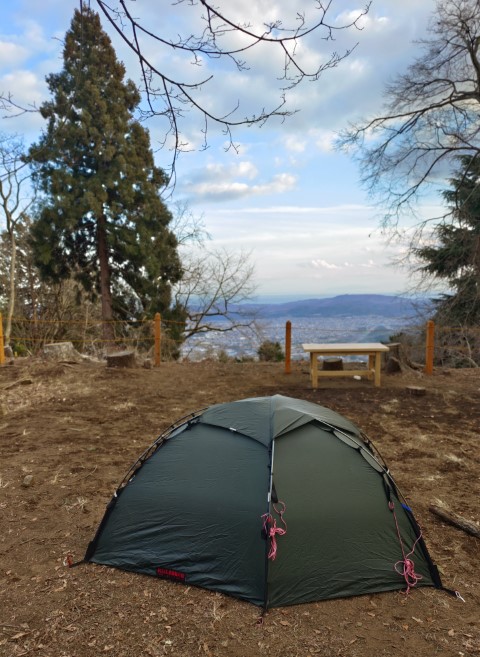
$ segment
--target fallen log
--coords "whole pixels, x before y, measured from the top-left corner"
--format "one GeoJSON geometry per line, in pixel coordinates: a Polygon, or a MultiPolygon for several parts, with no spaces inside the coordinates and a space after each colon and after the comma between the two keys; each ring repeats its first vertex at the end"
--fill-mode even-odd
{"type": "Polygon", "coordinates": [[[431,513],[436,515],[446,522],[467,533],[480,539],[480,527],[473,522],[466,519],[445,507],[443,507],[436,505],[430,505],[429,509],[431,513]]]}

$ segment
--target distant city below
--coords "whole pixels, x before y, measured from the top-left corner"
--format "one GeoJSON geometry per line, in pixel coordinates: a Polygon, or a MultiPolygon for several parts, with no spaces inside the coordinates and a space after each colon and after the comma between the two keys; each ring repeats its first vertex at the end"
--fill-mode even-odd
{"type": "MultiPolygon", "coordinates": [[[[389,342],[393,335],[405,329],[422,325],[428,317],[430,305],[426,300],[412,300],[404,297],[380,295],[341,295],[333,298],[303,300],[276,304],[243,304],[234,308],[238,317],[254,317],[256,329],[238,329],[226,332],[217,331],[195,336],[187,341],[183,349],[183,355],[193,360],[215,357],[221,352],[231,358],[256,357],[259,345],[265,340],[279,342],[284,348],[286,321],[292,321],[292,359],[301,359],[305,357],[302,347],[302,343],[321,342],[389,342]]],[[[217,322],[219,329],[227,326],[226,321],[217,322]]]]}

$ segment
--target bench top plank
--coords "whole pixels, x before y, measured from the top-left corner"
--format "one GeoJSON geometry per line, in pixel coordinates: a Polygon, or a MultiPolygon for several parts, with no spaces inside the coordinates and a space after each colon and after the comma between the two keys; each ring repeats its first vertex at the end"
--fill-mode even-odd
{"type": "Polygon", "coordinates": [[[389,351],[389,347],[381,343],[312,343],[310,344],[302,344],[302,348],[307,352],[332,353],[340,354],[341,353],[352,354],[381,352],[385,352],[389,351]]]}

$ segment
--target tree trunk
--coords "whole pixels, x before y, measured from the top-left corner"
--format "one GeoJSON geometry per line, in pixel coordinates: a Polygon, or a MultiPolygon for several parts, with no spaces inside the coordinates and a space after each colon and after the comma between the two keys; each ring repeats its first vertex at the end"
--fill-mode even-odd
{"type": "Polygon", "coordinates": [[[110,273],[106,226],[107,222],[106,217],[103,213],[98,219],[97,224],[97,241],[100,275],[100,286],[103,332],[103,336],[105,347],[107,351],[111,350],[114,346],[114,334],[111,291],[110,286],[110,273]]]}
{"type": "Polygon", "coordinates": [[[37,340],[39,336],[38,315],[37,290],[36,290],[35,279],[32,268],[29,261],[28,265],[28,281],[30,292],[31,315],[33,323],[32,329],[31,336],[34,340],[33,344],[36,345],[38,344],[37,340]]]}
{"type": "Polygon", "coordinates": [[[14,312],[15,300],[15,287],[16,265],[16,243],[14,230],[14,226],[10,224],[10,229],[9,231],[11,251],[10,270],[10,290],[8,307],[7,312],[7,318],[4,338],[5,342],[5,346],[9,346],[11,334],[12,320],[14,312]]]}
{"type": "Polygon", "coordinates": [[[475,250],[474,257],[473,261],[476,281],[476,293],[477,297],[475,301],[478,303],[480,299],[480,235],[477,235],[475,241],[475,250]]]}

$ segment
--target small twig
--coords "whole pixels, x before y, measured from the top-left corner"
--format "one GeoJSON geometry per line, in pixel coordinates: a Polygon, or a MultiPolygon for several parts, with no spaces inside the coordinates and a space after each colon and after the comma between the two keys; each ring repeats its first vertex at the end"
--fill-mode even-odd
{"type": "Polygon", "coordinates": [[[9,631],[14,630],[19,631],[23,631],[24,629],[22,627],[6,623],[0,623],[0,628],[5,629],[9,628],[9,631]]]}
{"type": "Polygon", "coordinates": [[[5,390],[8,390],[17,386],[22,385],[26,385],[33,384],[33,380],[29,378],[25,378],[14,381],[1,389],[5,390]]]}
{"type": "Polygon", "coordinates": [[[93,475],[96,471],[98,467],[98,465],[94,465],[96,466],[88,473],[82,477],[80,474],[80,473],[76,475],[76,478],[81,478],[85,479],[93,475]]]}
{"type": "MultiPolygon", "coordinates": [[[[17,544],[16,547],[18,547],[22,545],[26,544],[35,540],[37,540],[36,537],[31,537],[33,538],[27,539],[17,544]]],[[[41,541],[42,543],[45,541],[40,539],[40,543],[41,541]]]]}
{"type": "Polygon", "coordinates": [[[86,475],[85,475],[84,479],[85,478],[89,477],[95,473],[98,467],[97,465],[96,465],[91,472],[90,472],[86,475]]]}

